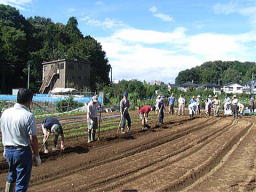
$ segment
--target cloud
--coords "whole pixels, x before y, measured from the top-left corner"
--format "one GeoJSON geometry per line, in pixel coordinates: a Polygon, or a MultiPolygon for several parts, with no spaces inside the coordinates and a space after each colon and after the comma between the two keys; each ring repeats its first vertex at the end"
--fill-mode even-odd
{"type": "Polygon", "coordinates": [[[101,6],[105,4],[101,1],[97,1],[96,0],[95,5],[100,6],[101,6]]]}
{"type": "Polygon", "coordinates": [[[81,20],[85,22],[86,22],[86,24],[93,26],[100,27],[104,29],[111,29],[123,27],[127,27],[126,26],[123,22],[116,20],[108,18],[103,19],[105,20],[100,20],[92,18],[88,16],[81,19],[81,20]]]}
{"type": "Polygon", "coordinates": [[[153,13],[156,13],[157,12],[157,8],[154,6],[150,8],[149,11],[153,13]]]}
{"type": "Polygon", "coordinates": [[[0,4],[10,5],[17,8],[17,9],[24,10],[25,10],[25,5],[32,2],[32,0],[0,0],[0,4]]]}
{"type": "Polygon", "coordinates": [[[174,19],[170,16],[165,14],[160,13],[154,14],[154,16],[158,18],[159,18],[163,21],[168,22],[172,22],[173,20],[174,19]]]}
{"type": "Polygon", "coordinates": [[[151,12],[152,12],[154,17],[161,19],[161,20],[166,22],[170,22],[174,21],[173,17],[169,16],[169,15],[158,12],[158,11],[157,7],[153,6],[148,10],[151,12]]]}
{"type": "Polygon", "coordinates": [[[180,71],[183,70],[200,65],[204,62],[214,60],[232,60],[249,61],[254,58],[254,49],[251,45],[255,47],[256,37],[256,31],[235,35],[211,33],[201,33],[193,35],[186,34],[186,29],[182,27],[175,28],[173,31],[165,32],[138,29],[130,27],[131,28],[125,28],[114,31],[111,36],[102,38],[98,37],[97,38],[101,43],[113,68],[113,75],[114,79],[135,79],[151,81],[152,80],[161,80],[167,82],[173,82],[180,71]]]}
{"type": "Polygon", "coordinates": [[[223,14],[227,15],[232,14],[238,14],[249,17],[252,24],[255,25],[256,23],[256,1],[254,0],[242,0],[244,1],[238,0],[232,0],[227,3],[218,3],[213,6],[213,9],[216,14],[223,14]]]}

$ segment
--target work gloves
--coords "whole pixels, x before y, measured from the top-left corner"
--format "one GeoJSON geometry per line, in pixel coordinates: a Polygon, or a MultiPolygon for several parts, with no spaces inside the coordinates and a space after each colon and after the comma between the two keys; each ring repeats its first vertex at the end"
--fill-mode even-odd
{"type": "Polygon", "coordinates": [[[34,157],[34,162],[35,166],[40,166],[42,162],[41,163],[41,159],[39,155],[38,155],[34,157]]]}

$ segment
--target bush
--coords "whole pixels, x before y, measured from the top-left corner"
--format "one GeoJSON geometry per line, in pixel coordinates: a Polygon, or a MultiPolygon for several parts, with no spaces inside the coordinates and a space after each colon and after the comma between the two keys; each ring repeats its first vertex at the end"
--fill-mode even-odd
{"type": "Polygon", "coordinates": [[[81,106],[85,105],[76,101],[74,101],[73,97],[69,97],[64,100],[57,102],[56,106],[56,110],[59,112],[64,112],[69,111],[75,109],[79,107],[83,107],[81,106]]]}

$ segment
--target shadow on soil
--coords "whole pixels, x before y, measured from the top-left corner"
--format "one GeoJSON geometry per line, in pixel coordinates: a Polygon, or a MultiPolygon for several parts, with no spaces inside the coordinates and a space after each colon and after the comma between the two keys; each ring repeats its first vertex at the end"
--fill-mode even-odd
{"type": "Polygon", "coordinates": [[[109,137],[105,139],[106,141],[121,140],[132,140],[136,138],[132,135],[123,135],[119,136],[109,137]]]}
{"type": "Polygon", "coordinates": [[[58,156],[63,155],[69,154],[71,153],[75,153],[79,154],[88,153],[89,151],[89,150],[88,146],[74,146],[72,147],[68,147],[64,149],[66,150],[62,151],[58,150],[59,151],[53,151],[47,154],[41,153],[40,152],[40,156],[43,160],[48,159],[56,159],[58,156]]]}

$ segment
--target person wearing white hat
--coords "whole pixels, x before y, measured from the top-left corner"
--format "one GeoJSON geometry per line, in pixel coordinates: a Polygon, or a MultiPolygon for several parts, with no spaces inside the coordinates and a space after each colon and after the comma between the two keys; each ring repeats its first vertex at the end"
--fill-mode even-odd
{"type": "Polygon", "coordinates": [[[232,103],[231,101],[232,106],[232,110],[233,116],[234,118],[238,118],[238,109],[239,111],[238,102],[239,102],[235,94],[233,97],[232,103]]]}
{"type": "Polygon", "coordinates": [[[216,117],[220,116],[219,115],[220,101],[221,100],[219,100],[217,95],[214,96],[213,104],[214,116],[216,117]]]}
{"type": "Polygon", "coordinates": [[[212,105],[212,96],[210,95],[209,94],[208,98],[205,103],[205,112],[207,116],[210,116],[211,115],[212,105]]]}
{"type": "Polygon", "coordinates": [[[99,101],[98,103],[98,98],[97,96],[93,96],[91,101],[89,103],[87,107],[87,117],[88,135],[88,143],[90,143],[97,140],[96,139],[95,137],[96,135],[96,131],[98,127],[98,120],[97,113],[100,106],[99,101]]]}
{"type": "Polygon", "coordinates": [[[183,94],[181,94],[178,100],[178,115],[184,115],[184,110],[186,101],[184,97],[183,98],[183,94]]]}

